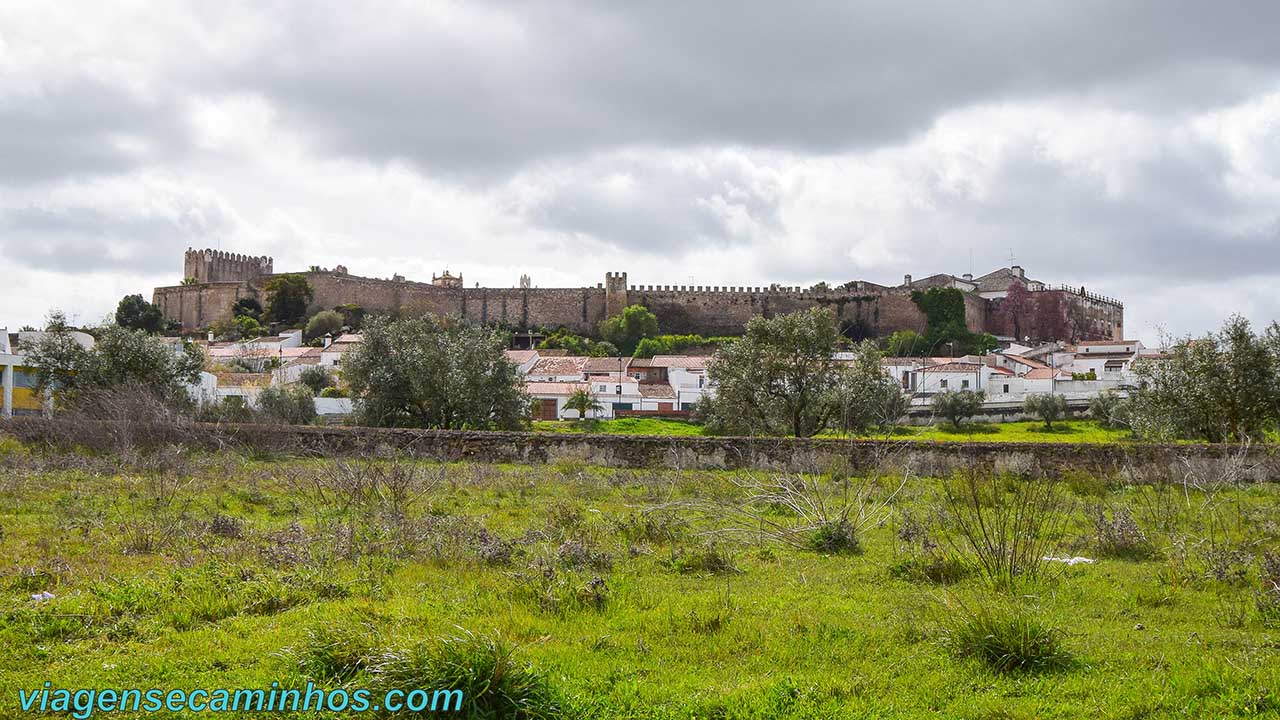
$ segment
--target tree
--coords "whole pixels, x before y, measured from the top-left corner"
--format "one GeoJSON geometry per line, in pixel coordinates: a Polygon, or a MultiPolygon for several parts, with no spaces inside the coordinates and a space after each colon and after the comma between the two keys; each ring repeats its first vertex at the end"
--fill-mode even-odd
{"type": "Polygon", "coordinates": [[[115,315],[116,324],[121,327],[138,330],[142,330],[149,333],[158,333],[164,326],[164,318],[159,308],[148,302],[139,294],[125,295],[118,304],[115,315]]]}
{"type": "Polygon", "coordinates": [[[334,380],[327,369],[320,365],[311,365],[303,370],[300,374],[298,380],[302,385],[310,389],[313,395],[318,395],[322,393],[324,389],[334,386],[334,380]]]}
{"type": "Polygon", "coordinates": [[[298,425],[310,424],[317,416],[313,394],[305,386],[282,386],[274,385],[262,390],[259,394],[257,400],[259,413],[267,420],[285,424],[298,425]]]}
{"type": "Polygon", "coordinates": [[[243,297],[236,300],[232,306],[232,315],[237,318],[242,317],[248,317],[257,320],[261,320],[263,313],[262,305],[255,299],[250,297],[243,297]]]}
{"type": "Polygon", "coordinates": [[[362,333],[363,342],[345,356],[343,376],[356,403],[357,420],[367,425],[459,429],[518,429],[523,424],[529,403],[515,365],[505,358],[506,336],[494,329],[471,326],[426,315],[400,319],[375,318],[367,321],[362,333]]]}
{"type": "Polygon", "coordinates": [[[757,316],[748,321],[743,338],[725,344],[716,354],[708,368],[708,377],[716,391],[714,397],[706,400],[703,411],[709,426],[718,431],[758,435],[792,435],[808,438],[826,427],[839,408],[838,390],[843,370],[833,356],[841,337],[831,312],[821,307],[772,318],[757,316]]]}
{"type": "Polygon", "coordinates": [[[1241,441],[1262,436],[1266,430],[1275,428],[1280,417],[1280,357],[1273,339],[1274,329],[1260,337],[1253,332],[1248,321],[1239,316],[1231,316],[1220,331],[1198,338],[1186,338],[1174,344],[1166,358],[1141,359],[1133,365],[1140,387],[1131,394],[1131,422],[1136,433],[1147,437],[1201,439],[1216,442],[1228,440],[1241,441]]]}
{"type": "Polygon", "coordinates": [[[305,315],[307,307],[315,293],[304,275],[296,273],[277,275],[268,280],[264,288],[267,301],[266,318],[272,321],[292,325],[300,322],[305,315]]]}
{"type": "Polygon", "coordinates": [[[262,336],[266,332],[257,319],[247,315],[235,316],[234,323],[235,332],[239,338],[253,338],[262,336]]]}
{"type": "Polygon", "coordinates": [[[623,353],[629,355],[633,353],[641,339],[658,335],[659,329],[657,317],[642,305],[632,305],[625,308],[620,315],[611,317],[601,322],[599,329],[601,337],[614,345],[623,353]]]}
{"type": "Polygon", "coordinates": [[[1112,429],[1128,426],[1128,402],[1118,394],[1110,390],[1105,390],[1090,400],[1090,415],[1104,427],[1112,429]]]}
{"type": "Polygon", "coordinates": [[[335,335],[339,333],[344,325],[344,318],[342,314],[333,310],[327,310],[316,313],[308,320],[304,334],[307,339],[317,338],[326,335],[335,335]]]}
{"type": "Polygon", "coordinates": [[[335,307],[334,310],[342,314],[343,318],[343,324],[354,332],[359,331],[366,315],[366,311],[362,306],[352,303],[347,303],[335,307]]]}
{"type": "Polygon", "coordinates": [[[863,434],[873,428],[888,431],[895,427],[907,410],[907,402],[897,382],[885,373],[881,365],[882,356],[873,341],[865,340],[854,347],[852,363],[841,371],[836,392],[840,405],[840,426],[846,433],[863,434]]]}
{"type": "Polygon", "coordinates": [[[981,409],[984,398],[984,393],[967,390],[960,390],[956,391],[944,391],[933,396],[931,403],[934,413],[949,420],[957,430],[963,421],[977,414],[981,409]]]}
{"type": "Polygon", "coordinates": [[[160,399],[173,404],[185,403],[188,399],[184,386],[196,381],[205,359],[198,345],[187,343],[176,349],[144,331],[108,325],[96,330],[98,339],[91,349],[83,347],[65,326],[52,331],[28,349],[28,362],[35,368],[37,392],[52,389],[55,401],[61,406],[73,406],[78,397],[90,391],[105,391],[124,387],[145,388],[160,399]]]}
{"type": "Polygon", "coordinates": [[[578,412],[578,420],[586,419],[590,413],[596,412],[600,412],[603,408],[600,402],[588,390],[580,389],[571,394],[567,400],[565,406],[566,410],[574,410],[578,412]]]}
{"type": "Polygon", "coordinates": [[[895,357],[911,357],[924,355],[929,347],[923,336],[911,329],[903,329],[894,332],[888,339],[887,343],[888,355],[895,357]]]}
{"type": "Polygon", "coordinates": [[[1047,393],[1029,395],[1024,402],[1024,411],[1040,418],[1045,424],[1045,430],[1052,430],[1052,422],[1065,416],[1067,412],[1067,405],[1065,396],[1058,394],[1047,393]]]}

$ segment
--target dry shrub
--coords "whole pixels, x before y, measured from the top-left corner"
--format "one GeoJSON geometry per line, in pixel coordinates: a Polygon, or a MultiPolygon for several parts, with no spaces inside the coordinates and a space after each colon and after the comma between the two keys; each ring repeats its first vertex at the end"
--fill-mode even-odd
{"type": "Polygon", "coordinates": [[[1099,555],[1106,557],[1133,559],[1146,559],[1155,555],[1155,548],[1132,515],[1127,509],[1115,510],[1109,518],[1104,508],[1099,505],[1092,508],[1092,519],[1094,527],[1094,546],[1099,555]]]}

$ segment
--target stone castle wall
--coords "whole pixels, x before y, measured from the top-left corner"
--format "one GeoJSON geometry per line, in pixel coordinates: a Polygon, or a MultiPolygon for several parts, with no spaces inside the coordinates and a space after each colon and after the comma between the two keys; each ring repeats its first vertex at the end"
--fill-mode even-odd
{"type": "Polygon", "coordinates": [[[232,281],[251,281],[261,276],[273,274],[273,259],[266,256],[250,256],[210,249],[196,250],[188,248],[184,256],[184,278],[192,278],[201,283],[232,281]]]}
{"type": "Polygon", "coordinates": [[[231,317],[232,306],[240,297],[258,297],[257,291],[247,282],[228,281],[207,283],[196,285],[155,288],[152,301],[167,320],[180,322],[184,330],[194,330],[207,326],[213,322],[231,317]]]}

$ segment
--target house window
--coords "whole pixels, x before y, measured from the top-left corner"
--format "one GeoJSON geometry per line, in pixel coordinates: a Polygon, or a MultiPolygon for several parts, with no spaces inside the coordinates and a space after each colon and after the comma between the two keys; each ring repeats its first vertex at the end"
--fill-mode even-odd
{"type": "Polygon", "coordinates": [[[602,392],[607,392],[607,385],[603,384],[599,386],[599,391],[602,392]]]}
{"type": "Polygon", "coordinates": [[[901,378],[901,385],[903,389],[909,389],[910,371],[903,371],[901,378]]]}
{"type": "Polygon", "coordinates": [[[962,380],[962,389],[968,389],[970,385],[970,381],[966,379],[967,380],[962,380]]]}
{"type": "Polygon", "coordinates": [[[945,390],[948,386],[948,380],[944,379],[940,381],[940,387],[945,390]]]}
{"type": "Polygon", "coordinates": [[[1003,389],[1002,392],[1006,394],[1010,393],[1009,392],[1009,386],[1007,383],[1002,385],[1003,389]]]}

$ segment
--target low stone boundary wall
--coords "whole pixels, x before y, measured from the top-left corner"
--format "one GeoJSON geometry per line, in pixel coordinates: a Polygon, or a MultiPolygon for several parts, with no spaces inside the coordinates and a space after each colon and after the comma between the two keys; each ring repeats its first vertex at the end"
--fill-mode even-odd
{"type": "Polygon", "coordinates": [[[1190,476],[1202,482],[1225,478],[1259,481],[1280,481],[1280,447],[1257,445],[1248,448],[1223,444],[1137,444],[945,442],[733,437],[676,437],[559,433],[466,431],[270,425],[196,424],[149,429],[144,426],[100,428],[103,432],[85,432],[83,425],[70,429],[56,419],[23,417],[0,422],[0,431],[28,443],[109,445],[114,437],[136,445],[175,443],[208,450],[238,449],[312,456],[351,456],[392,453],[449,461],[550,464],[566,462],[625,468],[758,469],[785,471],[824,471],[841,465],[856,471],[886,465],[909,469],[919,475],[939,475],[974,466],[1037,476],[1056,476],[1075,471],[1106,476],[1131,473],[1138,479],[1180,479],[1190,476]]]}

